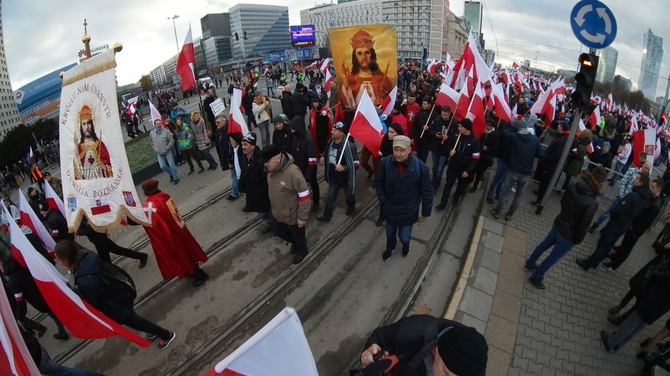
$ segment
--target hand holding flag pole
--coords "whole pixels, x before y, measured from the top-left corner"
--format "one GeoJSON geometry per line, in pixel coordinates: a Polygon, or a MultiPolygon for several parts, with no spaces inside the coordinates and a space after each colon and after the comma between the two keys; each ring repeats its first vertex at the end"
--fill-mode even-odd
{"type": "Polygon", "coordinates": [[[455,151],[456,148],[460,139],[461,135],[461,133],[459,133],[459,134],[452,150],[453,151],[455,151]]]}
{"type": "MultiPolygon", "coordinates": [[[[435,107],[435,104],[432,105],[431,111],[427,120],[425,124],[424,123],[424,127],[428,125],[429,122],[431,118],[433,111],[435,107]]],[[[423,128],[422,132],[420,136],[422,139],[425,132],[425,128],[423,128]]]]}
{"type": "Polygon", "coordinates": [[[345,140],[343,144],[342,151],[338,159],[338,165],[342,163],[341,162],[343,156],[347,149],[347,146],[350,135],[351,134],[347,133],[345,140]]]}
{"type": "MultiPolygon", "coordinates": [[[[452,115],[449,123],[447,127],[446,133],[449,134],[449,131],[451,127],[453,120],[453,115],[452,115]]],[[[442,142],[441,140],[441,144],[443,144],[445,140],[443,136],[442,142]]],[[[460,133],[459,136],[460,138],[460,133]]]]}

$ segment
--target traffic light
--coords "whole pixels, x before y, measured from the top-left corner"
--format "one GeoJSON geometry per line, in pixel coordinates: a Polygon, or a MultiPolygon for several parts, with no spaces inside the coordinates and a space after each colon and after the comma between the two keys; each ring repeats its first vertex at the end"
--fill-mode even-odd
{"type": "Polygon", "coordinates": [[[235,32],[235,40],[238,41],[239,41],[239,36],[237,32],[235,32]]]}
{"type": "Polygon", "coordinates": [[[590,103],[591,95],[595,81],[599,59],[599,57],[593,54],[582,53],[579,57],[580,68],[575,77],[576,85],[575,89],[572,95],[572,102],[575,107],[584,110],[590,103]]]}
{"type": "Polygon", "coordinates": [[[245,31],[243,31],[243,36],[245,41],[247,38],[247,32],[245,31]]]}

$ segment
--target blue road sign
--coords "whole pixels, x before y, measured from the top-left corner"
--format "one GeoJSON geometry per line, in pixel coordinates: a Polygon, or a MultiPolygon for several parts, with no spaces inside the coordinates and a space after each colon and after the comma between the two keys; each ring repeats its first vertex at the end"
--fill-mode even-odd
{"type": "Polygon", "coordinates": [[[590,48],[601,49],[610,45],[615,39],[617,32],[617,26],[615,18],[612,12],[606,5],[599,1],[595,0],[584,0],[577,3],[572,10],[570,17],[570,22],[573,33],[581,43],[590,48]]]}

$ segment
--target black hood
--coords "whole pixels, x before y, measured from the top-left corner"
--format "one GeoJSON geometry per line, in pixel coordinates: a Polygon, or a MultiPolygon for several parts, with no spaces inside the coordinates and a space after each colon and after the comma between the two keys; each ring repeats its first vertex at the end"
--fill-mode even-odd
{"type": "Polygon", "coordinates": [[[77,277],[81,277],[98,273],[101,269],[101,261],[93,252],[86,250],[80,250],[77,255],[75,263],[76,267],[73,274],[77,277]]]}
{"type": "Polygon", "coordinates": [[[295,134],[299,137],[303,137],[305,134],[306,129],[305,128],[304,120],[302,116],[295,116],[290,121],[289,120],[288,127],[295,130],[295,134]]]}

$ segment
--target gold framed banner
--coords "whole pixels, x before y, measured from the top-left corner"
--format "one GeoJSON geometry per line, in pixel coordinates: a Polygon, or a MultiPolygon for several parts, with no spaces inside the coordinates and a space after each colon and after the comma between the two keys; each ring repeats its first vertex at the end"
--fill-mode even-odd
{"type": "Polygon", "coordinates": [[[397,79],[397,40],[395,26],[387,24],[374,24],[335,28],[328,29],[329,38],[338,85],[340,103],[344,110],[349,111],[355,110],[362,96],[362,89],[366,89],[375,106],[380,106],[396,85],[397,79]]]}
{"type": "Polygon", "coordinates": [[[74,232],[79,226],[82,216],[86,216],[92,227],[98,231],[108,231],[119,225],[124,214],[140,224],[148,224],[136,191],[129,166],[120,125],[116,91],[115,62],[113,49],[94,56],[64,73],[62,86],[59,124],[61,168],[63,191],[69,231],[74,232]]]}

